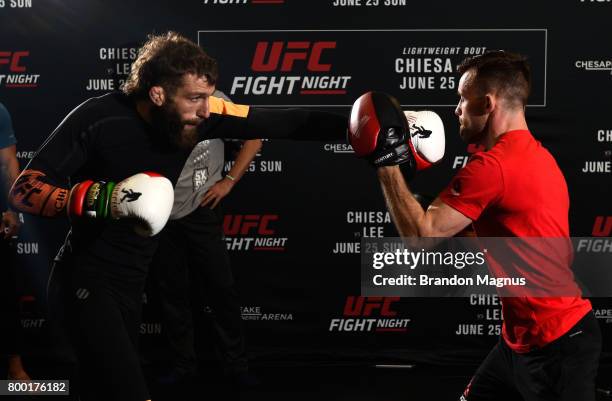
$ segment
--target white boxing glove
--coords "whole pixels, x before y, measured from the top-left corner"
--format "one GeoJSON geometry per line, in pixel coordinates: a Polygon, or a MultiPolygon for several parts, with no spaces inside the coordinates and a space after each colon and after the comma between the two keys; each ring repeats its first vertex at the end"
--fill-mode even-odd
{"type": "Polygon", "coordinates": [[[443,122],[436,112],[424,110],[426,111],[403,111],[408,123],[410,139],[409,144],[413,151],[413,155],[416,163],[415,170],[418,171],[428,168],[442,159],[445,152],[445,134],[443,122]]]}
{"type": "Polygon", "coordinates": [[[135,231],[142,236],[153,236],[159,233],[164,227],[169,218],[174,199],[174,190],[171,182],[166,178],[156,173],[144,172],[130,177],[118,183],[113,190],[110,201],[110,216],[115,219],[126,218],[135,218],[138,222],[135,227],[135,231]]]}

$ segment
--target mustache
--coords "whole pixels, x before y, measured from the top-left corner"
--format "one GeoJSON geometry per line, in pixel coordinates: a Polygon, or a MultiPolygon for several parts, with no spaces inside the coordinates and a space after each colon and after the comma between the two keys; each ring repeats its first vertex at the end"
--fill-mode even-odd
{"type": "Polygon", "coordinates": [[[184,120],[182,121],[183,125],[187,125],[196,126],[200,124],[206,120],[202,119],[191,119],[189,120],[184,120]]]}

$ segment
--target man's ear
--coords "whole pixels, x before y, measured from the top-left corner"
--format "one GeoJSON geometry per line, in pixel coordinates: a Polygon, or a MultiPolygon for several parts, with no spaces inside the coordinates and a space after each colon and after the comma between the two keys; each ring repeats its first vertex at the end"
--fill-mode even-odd
{"type": "Polygon", "coordinates": [[[164,90],[163,87],[159,86],[154,86],[150,88],[149,93],[149,97],[152,102],[157,106],[161,106],[165,103],[165,99],[166,95],[164,90]]]}
{"type": "Polygon", "coordinates": [[[487,93],[485,96],[485,101],[484,103],[485,111],[488,115],[489,114],[495,109],[497,101],[497,99],[493,94],[487,93]]]}

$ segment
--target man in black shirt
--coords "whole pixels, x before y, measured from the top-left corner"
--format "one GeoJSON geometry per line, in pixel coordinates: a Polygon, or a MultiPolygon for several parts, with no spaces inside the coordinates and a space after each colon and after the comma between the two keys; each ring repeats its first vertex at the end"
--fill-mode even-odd
{"type": "MultiPolygon", "coordinates": [[[[217,64],[195,43],[175,33],[170,32],[164,35],[151,37],[141,49],[122,92],[89,99],[71,112],[45,142],[10,191],[12,205],[21,211],[46,216],[58,216],[80,199],[75,194],[75,183],[94,181],[103,189],[110,182],[117,182],[144,171],[151,171],[166,177],[174,185],[192,148],[201,140],[217,137],[249,139],[257,137],[303,139],[344,139],[347,122],[345,117],[329,113],[300,110],[265,110],[234,104],[212,96],[217,78],[217,64]]],[[[61,300],[57,309],[65,312],[72,341],[76,348],[82,377],[82,399],[145,400],[150,398],[139,362],[137,340],[141,309],[141,298],[149,264],[156,247],[156,238],[138,235],[134,230],[135,219],[100,218],[101,213],[89,213],[98,217],[72,217],[70,232],[57,258],[50,287],[50,297],[56,292],[61,300]]],[[[91,189],[82,194],[83,207],[107,210],[113,200],[101,191],[91,189]]]]}

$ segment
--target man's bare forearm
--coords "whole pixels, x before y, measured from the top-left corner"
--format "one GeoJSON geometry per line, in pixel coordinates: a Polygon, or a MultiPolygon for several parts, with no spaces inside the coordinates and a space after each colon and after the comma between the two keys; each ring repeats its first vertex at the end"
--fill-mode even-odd
{"type": "Polygon", "coordinates": [[[0,180],[3,184],[2,191],[2,196],[8,199],[10,189],[15,181],[19,175],[19,163],[16,157],[16,150],[14,145],[10,147],[2,149],[2,156],[0,162],[0,180]]]}
{"type": "Polygon", "coordinates": [[[423,228],[423,222],[425,215],[423,208],[410,191],[398,166],[382,167],[377,170],[379,180],[387,206],[396,227],[402,237],[420,237],[428,235],[423,228]]]}
{"type": "Polygon", "coordinates": [[[0,181],[2,182],[2,186],[1,190],[2,190],[1,196],[3,196],[7,198],[11,187],[15,179],[11,179],[11,177],[9,171],[9,166],[3,164],[1,165],[0,166],[0,181]]]}
{"type": "Polygon", "coordinates": [[[263,142],[259,139],[245,140],[242,146],[231,169],[228,174],[235,179],[233,181],[238,181],[244,174],[246,170],[251,162],[255,157],[261,148],[263,142]]]}

